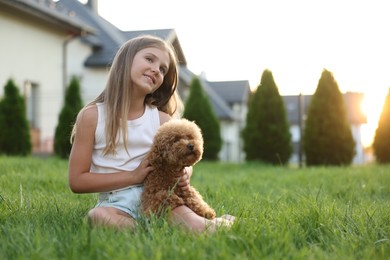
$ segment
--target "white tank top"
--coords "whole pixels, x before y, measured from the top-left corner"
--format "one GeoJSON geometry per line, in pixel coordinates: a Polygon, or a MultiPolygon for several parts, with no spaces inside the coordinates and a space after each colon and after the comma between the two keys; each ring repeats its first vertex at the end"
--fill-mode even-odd
{"type": "Polygon", "coordinates": [[[153,141],[154,136],[160,125],[158,108],[146,105],[144,113],[140,118],[127,121],[127,145],[128,153],[126,152],[122,136],[122,131],[120,131],[118,145],[117,143],[116,154],[110,154],[104,155],[103,151],[106,146],[105,129],[105,109],[103,103],[96,104],[98,111],[98,120],[95,135],[95,142],[92,157],[91,172],[98,173],[111,173],[121,171],[131,171],[138,167],[140,163],[150,149],[153,141]]]}

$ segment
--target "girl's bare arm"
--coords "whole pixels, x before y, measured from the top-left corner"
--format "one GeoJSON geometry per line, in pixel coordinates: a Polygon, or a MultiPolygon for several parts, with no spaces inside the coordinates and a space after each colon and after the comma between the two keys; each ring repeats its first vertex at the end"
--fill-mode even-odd
{"type": "Polygon", "coordinates": [[[77,125],[76,132],[69,160],[69,185],[72,191],[76,193],[104,192],[122,188],[133,185],[142,183],[147,174],[152,170],[147,161],[143,161],[138,168],[133,171],[111,173],[109,174],[98,174],[90,172],[95,133],[98,115],[96,106],[90,106],[80,113],[77,119],[77,125]]]}

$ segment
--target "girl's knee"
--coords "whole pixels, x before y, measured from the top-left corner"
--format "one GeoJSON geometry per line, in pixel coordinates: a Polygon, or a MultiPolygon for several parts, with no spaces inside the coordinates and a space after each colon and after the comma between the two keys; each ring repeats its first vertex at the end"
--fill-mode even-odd
{"type": "Polygon", "coordinates": [[[105,212],[104,208],[101,208],[97,207],[92,209],[88,212],[87,216],[89,220],[93,220],[93,221],[104,218],[107,214],[105,212]]]}
{"type": "Polygon", "coordinates": [[[88,213],[86,217],[87,223],[94,226],[99,225],[101,225],[107,222],[107,218],[108,218],[107,214],[104,212],[105,210],[101,208],[92,208],[88,213]]]}
{"type": "Polygon", "coordinates": [[[94,225],[111,226],[119,228],[130,227],[134,227],[136,224],[135,220],[130,216],[126,213],[120,210],[115,208],[105,207],[98,207],[90,210],[87,215],[88,221],[94,225]]]}

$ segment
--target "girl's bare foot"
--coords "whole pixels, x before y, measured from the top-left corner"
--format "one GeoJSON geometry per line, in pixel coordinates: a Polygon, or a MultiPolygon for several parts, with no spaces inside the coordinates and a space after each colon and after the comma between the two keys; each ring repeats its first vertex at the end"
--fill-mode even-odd
{"type": "Polygon", "coordinates": [[[210,221],[214,223],[216,228],[225,227],[229,228],[233,225],[235,218],[234,216],[230,215],[223,215],[220,217],[218,217],[210,221]]]}
{"type": "Polygon", "coordinates": [[[235,216],[229,215],[230,214],[227,214],[223,215],[219,218],[222,218],[232,222],[232,224],[235,220],[235,216]]]}

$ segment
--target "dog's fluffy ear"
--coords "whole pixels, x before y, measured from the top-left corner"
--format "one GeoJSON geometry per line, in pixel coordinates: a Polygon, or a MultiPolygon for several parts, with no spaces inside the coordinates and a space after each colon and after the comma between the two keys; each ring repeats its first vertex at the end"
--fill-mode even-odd
{"type": "Polygon", "coordinates": [[[165,147],[165,138],[166,140],[165,134],[161,133],[157,133],[155,137],[150,151],[148,156],[149,160],[153,160],[153,164],[157,165],[160,164],[162,165],[163,163],[164,157],[165,159],[167,155],[166,153],[168,152],[166,148],[165,147]]]}

